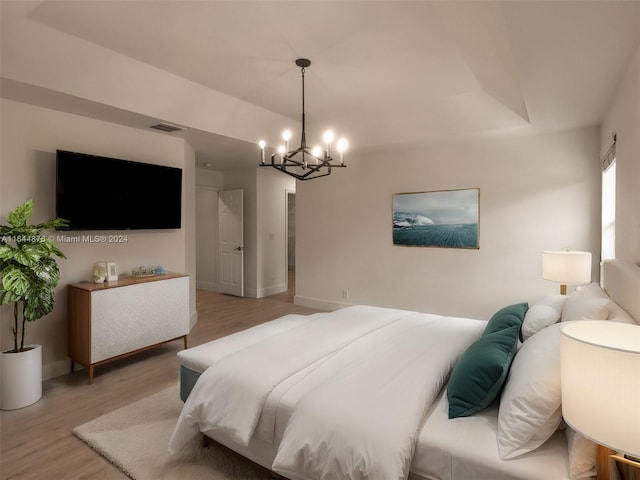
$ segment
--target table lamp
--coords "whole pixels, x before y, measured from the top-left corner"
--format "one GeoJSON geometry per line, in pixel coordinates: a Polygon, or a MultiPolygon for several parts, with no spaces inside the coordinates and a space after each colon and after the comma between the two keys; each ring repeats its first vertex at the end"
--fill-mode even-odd
{"type": "Polygon", "coordinates": [[[609,480],[609,461],[612,451],[622,452],[612,458],[640,468],[640,326],[614,322],[585,320],[568,323],[562,327],[560,341],[562,409],[564,420],[575,430],[598,444],[598,480],[609,480]]]}
{"type": "Polygon", "coordinates": [[[542,262],[543,278],[549,280],[560,283],[560,293],[566,295],[568,284],[588,284],[591,280],[591,253],[578,251],[543,251],[542,262]]]}

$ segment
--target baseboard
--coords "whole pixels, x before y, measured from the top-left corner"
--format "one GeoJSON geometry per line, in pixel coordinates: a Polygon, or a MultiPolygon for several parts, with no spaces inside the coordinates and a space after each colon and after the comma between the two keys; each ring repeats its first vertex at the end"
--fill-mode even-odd
{"type": "Polygon", "coordinates": [[[285,284],[277,285],[265,288],[257,289],[251,289],[245,288],[244,296],[251,298],[263,298],[263,297],[287,291],[287,288],[285,284]]]}
{"type": "Polygon", "coordinates": [[[340,309],[354,304],[339,302],[335,302],[319,299],[295,295],[294,298],[294,304],[309,308],[321,310],[332,311],[340,309]]]}
{"type": "Polygon", "coordinates": [[[259,298],[257,289],[247,288],[245,286],[244,291],[244,297],[253,298],[259,298]]]}
{"type": "Polygon", "coordinates": [[[287,286],[284,284],[278,284],[280,285],[276,285],[262,289],[259,290],[261,290],[262,296],[267,296],[287,291],[287,286]]]}

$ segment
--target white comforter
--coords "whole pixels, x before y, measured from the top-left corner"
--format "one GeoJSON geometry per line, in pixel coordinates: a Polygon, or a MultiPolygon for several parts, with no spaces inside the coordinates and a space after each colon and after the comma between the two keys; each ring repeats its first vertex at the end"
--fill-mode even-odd
{"type": "Polygon", "coordinates": [[[180,450],[202,432],[218,439],[230,439],[240,445],[247,445],[254,434],[266,439],[275,439],[275,413],[265,410],[266,399],[276,386],[288,381],[299,399],[283,434],[272,469],[294,480],[367,479],[393,480],[407,478],[416,441],[426,413],[445,382],[458,357],[482,332],[485,322],[373,307],[357,306],[320,316],[227,356],[207,369],[200,378],[186,402],[170,443],[170,451],[180,450]]]}

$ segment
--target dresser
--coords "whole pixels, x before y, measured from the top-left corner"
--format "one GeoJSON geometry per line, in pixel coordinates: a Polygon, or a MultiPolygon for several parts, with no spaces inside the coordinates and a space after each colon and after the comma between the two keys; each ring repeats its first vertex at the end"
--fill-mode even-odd
{"type": "Polygon", "coordinates": [[[71,372],[76,362],[88,369],[89,383],[93,382],[94,368],[99,366],[175,340],[183,339],[185,349],[190,326],[189,317],[189,277],[183,274],[170,273],[156,276],[121,278],[116,281],[98,284],[90,282],[75,283],[68,286],[68,353],[71,360],[71,372]]]}

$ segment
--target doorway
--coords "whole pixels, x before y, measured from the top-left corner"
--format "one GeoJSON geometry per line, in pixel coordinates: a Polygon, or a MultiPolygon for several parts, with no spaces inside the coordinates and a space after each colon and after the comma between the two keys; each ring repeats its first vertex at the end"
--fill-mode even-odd
{"type": "Polygon", "coordinates": [[[234,190],[223,190],[219,197],[219,237],[219,241],[218,292],[243,297],[244,293],[244,195],[243,188],[234,190]]]}
{"type": "Polygon", "coordinates": [[[295,252],[296,237],[295,232],[295,192],[287,189],[286,194],[286,207],[285,211],[287,236],[286,234],[286,261],[287,261],[285,278],[287,289],[290,291],[295,290],[295,267],[296,263],[295,252]]]}

